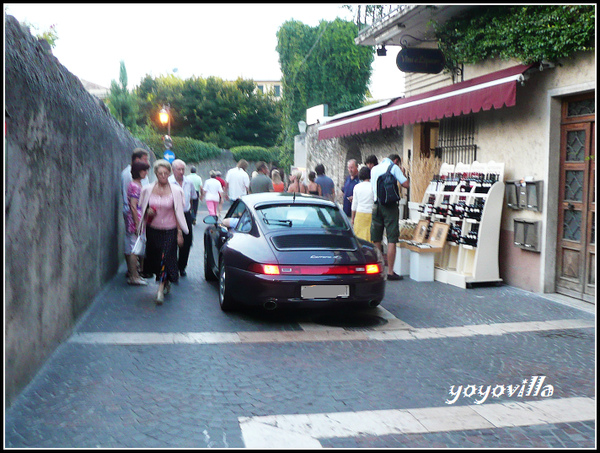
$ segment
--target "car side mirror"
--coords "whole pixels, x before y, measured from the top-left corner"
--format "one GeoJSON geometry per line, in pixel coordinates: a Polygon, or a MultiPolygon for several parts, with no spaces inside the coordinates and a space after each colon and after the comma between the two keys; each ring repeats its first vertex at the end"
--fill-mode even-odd
{"type": "Polygon", "coordinates": [[[209,215],[203,219],[203,221],[204,223],[210,225],[215,225],[219,223],[219,220],[217,216],[209,215]]]}

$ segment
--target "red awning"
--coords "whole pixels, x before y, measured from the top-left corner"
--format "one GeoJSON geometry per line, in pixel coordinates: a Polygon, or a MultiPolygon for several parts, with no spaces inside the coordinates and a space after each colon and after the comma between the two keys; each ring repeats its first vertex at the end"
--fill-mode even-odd
{"type": "Polygon", "coordinates": [[[320,140],[357,134],[380,130],[381,128],[381,109],[395,100],[391,99],[386,101],[340,114],[330,118],[328,122],[320,126],[318,138],[320,140]]]}
{"type": "Polygon", "coordinates": [[[396,127],[406,124],[423,122],[485,110],[514,106],[516,102],[516,90],[517,82],[523,79],[523,74],[534,65],[520,65],[428,92],[406,98],[395,99],[386,105],[376,107],[366,112],[357,112],[339,119],[335,117],[329,122],[319,128],[319,140],[357,134],[385,128],[396,127]]]}

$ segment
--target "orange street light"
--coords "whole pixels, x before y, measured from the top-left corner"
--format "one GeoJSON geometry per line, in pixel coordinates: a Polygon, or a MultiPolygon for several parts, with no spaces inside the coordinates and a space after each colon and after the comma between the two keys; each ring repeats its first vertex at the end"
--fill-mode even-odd
{"type": "Polygon", "coordinates": [[[159,119],[163,126],[166,125],[168,130],[167,134],[170,136],[170,115],[168,106],[166,109],[163,105],[163,107],[159,113],[159,119]]]}

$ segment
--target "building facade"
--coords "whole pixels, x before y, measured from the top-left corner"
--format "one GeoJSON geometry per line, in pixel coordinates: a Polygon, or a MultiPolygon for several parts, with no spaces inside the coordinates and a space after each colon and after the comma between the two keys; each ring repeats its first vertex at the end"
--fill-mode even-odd
{"type": "MultiPolygon", "coordinates": [[[[499,259],[501,278],[508,284],[533,292],[556,293],[595,302],[595,103],[596,65],[594,52],[581,52],[559,62],[524,65],[517,61],[488,60],[475,65],[465,65],[460,72],[432,74],[406,73],[406,96],[337,116],[318,126],[319,141],[342,147],[349,139],[386,133],[402,127],[401,143],[392,143],[395,149],[402,150],[405,158],[411,153],[434,153],[447,163],[498,162],[504,163],[504,178],[507,189],[516,187],[511,181],[522,181],[527,188],[535,182],[537,200],[535,206],[521,209],[507,198],[502,210],[499,259]],[[522,223],[535,225],[537,246],[534,250],[516,246],[522,223]]],[[[356,40],[357,44],[387,47],[388,58],[393,57],[390,46],[432,48],[427,22],[432,19],[442,21],[470,7],[440,6],[434,9],[427,6],[412,6],[401,8],[360,34],[356,40]]],[[[340,154],[349,154],[349,149],[341,149],[340,154]]]]}
{"type": "Polygon", "coordinates": [[[282,85],[281,81],[263,80],[258,81],[254,81],[257,90],[264,94],[270,94],[276,99],[280,99],[282,95],[282,85]]]}

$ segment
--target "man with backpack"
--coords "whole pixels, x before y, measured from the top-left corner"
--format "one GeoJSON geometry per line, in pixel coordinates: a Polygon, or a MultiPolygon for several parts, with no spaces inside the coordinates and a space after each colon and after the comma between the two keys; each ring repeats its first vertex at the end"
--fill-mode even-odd
{"type": "Polygon", "coordinates": [[[399,238],[399,204],[400,197],[398,183],[403,187],[408,188],[410,183],[400,168],[400,155],[392,154],[371,169],[371,182],[373,190],[374,202],[371,227],[371,241],[383,252],[382,243],[383,231],[385,227],[388,244],[387,248],[388,280],[402,280],[402,276],[395,274],[393,270],[396,253],[396,244],[399,238]]]}

